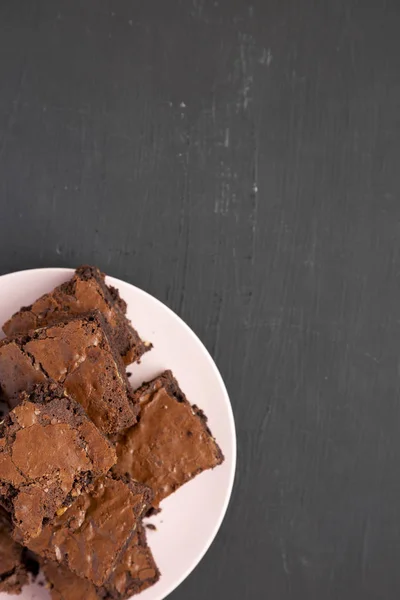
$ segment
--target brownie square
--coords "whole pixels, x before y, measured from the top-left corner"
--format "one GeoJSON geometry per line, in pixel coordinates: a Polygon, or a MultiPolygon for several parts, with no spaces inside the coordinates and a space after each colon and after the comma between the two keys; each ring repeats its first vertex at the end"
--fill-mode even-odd
{"type": "Polygon", "coordinates": [[[28,584],[28,574],[23,561],[23,547],[13,540],[11,535],[12,529],[12,525],[8,514],[0,506],[0,592],[4,592],[10,594],[19,594],[23,585],[28,584]]]}
{"type": "Polygon", "coordinates": [[[102,599],[109,600],[123,600],[128,598],[141,592],[155,584],[160,579],[160,573],[152,555],[151,551],[147,544],[145,529],[142,524],[138,528],[133,540],[117,565],[106,584],[97,592],[102,599]]]}
{"type": "Polygon", "coordinates": [[[190,404],[170,371],[165,371],[162,375],[141,386],[134,394],[141,407],[140,421],[137,426],[131,428],[119,436],[116,447],[118,460],[112,471],[120,475],[127,474],[131,477],[151,487],[154,492],[154,507],[158,507],[160,501],[200,473],[221,464],[225,458],[207,426],[207,419],[200,409],[190,404]]]}
{"type": "Polygon", "coordinates": [[[42,296],[31,305],[20,309],[3,325],[3,329],[7,336],[12,337],[74,317],[97,309],[102,313],[110,329],[113,343],[126,364],[138,361],[143,354],[151,348],[151,344],[142,341],[126,316],[126,303],[120,298],[118,290],[105,284],[105,275],[97,268],[84,265],[78,268],[72,279],[57,287],[51,292],[42,296]]]}
{"type": "Polygon", "coordinates": [[[64,565],[80,577],[88,578],[95,586],[102,586],[108,579],[123,553],[128,547],[141,520],[142,515],[148,510],[152,500],[152,492],[148,487],[133,481],[118,479],[109,475],[96,480],[91,493],[82,493],[69,508],[44,527],[40,535],[29,542],[28,548],[41,557],[64,565]]]}
{"type": "Polygon", "coordinates": [[[104,600],[125,600],[155,584],[159,579],[160,575],[150,549],[147,545],[145,533],[142,525],[140,525],[137,532],[105,585],[96,588],[88,579],[81,578],[65,567],[44,559],[41,566],[48,583],[52,600],[75,600],[80,597],[86,600],[96,600],[100,598],[104,600]]]}
{"type": "Polygon", "coordinates": [[[38,385],[30,394],[22,393],[22,402],[11,411],[0,424],[0,503],[12,514],[14,525],[19,529],[19,536],[24,543],[40,534],[45,521],[53,518],[57,512],[65,510],[82,492],[87,490],[96,478],[107,473],[116,460],[115,449],[87,417],[82,407],[66,395],[62,387],[56,384],[38,385]]]}
{"type": "Polygon", "coordinates": [[[121,358],[114,350],[108,338],[106,326],[100,312],[95,313],[75,318],[63,323],[58,323],[12,339],[8,338],[0,342],[0,393],[12,409],[18,402],[18,394],[25,390],[30,393],[35,384],[49,381],[55,381],[63,385],[70,396],[82,405],[89,416],[100,430],[107,434],[113,434],[134,424],[139,407],[132,402],[131,390],[121,358]]]}

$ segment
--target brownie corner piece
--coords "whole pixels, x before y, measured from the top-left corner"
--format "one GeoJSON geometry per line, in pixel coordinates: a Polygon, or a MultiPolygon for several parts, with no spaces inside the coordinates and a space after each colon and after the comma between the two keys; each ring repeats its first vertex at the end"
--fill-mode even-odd
{"type": "Polygon", "coordinates": [[[0,425],[0,502],[11,514],[20,539],[25,543],[40,534],[45,522],[54,518],[57,513],[62,512],[83,492],[88,489],[96,478],[107,473],[116,460],[115,448],[88,418],[80,405],[65,394],[64,389],[56,384],[38,385],[29,393],[22,394],[21,403],[8,413],[0,425]]]}
{"type": "Polygon", "coordinates": [[[160,578],[160,572],[147,542],[145,530],[142,522],[138,527],[135,535],[131,542],[119,561],[109,579],[103,587],[99,589],[99,596],[105,600],[125,600],[140,593],[146,589],[156,584],[160,578]]]}
{"type": "Polygon", "coordinates": [[[31,305],[23,307],[18,311],[3,325],[3,329],[7,336],[15,336],[80,315],[93,310],[99,310],[106,320],[110,330],[112,342],[122,357],[125,364],[138,361],[144,353],[151,349],[151,344],[143,341],[126,316],[126,303],[121,299],[118,290],[106,284],[104,274],[98,268],[93,266],[84,265],[77,268],[72,278],[66,282],[56,287],[53,291],[43,295],[31,305]]]}
{"type": "Polygon", "coordinates": [[[42,558],[56,562],[68,568],[80,577],[86,578],[96,586],[102,586],[108,579],[123,553],[128,547],[144,515],[152,502],[152,492],[147,486],[122,478],[108,475],[98,479],[93,485],[91,491],[80,495],[68,509],[45,526],[39,536],[31,540],[28,547],[42,558]]]}
{"type": "Polygon", "coordinates": [[[118,562],[106,583],[100,587],[96,586],[86,578],[80,577],[65,566],[46,559],[40,561],[43,572],[47,581],[52,600],[75,600],[79,599],[92,600],[125,600],[143,591],[156,583],[160,577],[160,572],[155,562],[150,549],[147,544],[143,527],[140,523],[134,536],[118,562]]]}
{"type": "Polygon", "coordinates": [[[0,506],[0,592],[17,595],[21,593],[22,586],[28,583],[28,573],[24,561],[23,552],[23,547],[13,540],[12,535],[12,525],[8,514],[0,506]]]}
{"type": "Polygon", "coordinates": [[[144,384],[134,392],[134,397],[141,407],[140,419],[138,425],[131,428],[119,436],[116,447],[118,459],[113,471],[119,474],[127,473],[133,478],[150,486],[154,491],[154,506],[158,507],[160,501],[202,472],[220,465],[224,460],[223,454],[208,426],[206,416],[199,408],[190,404],[171,371],[166,371],[158,377],[144,384]]]}
{"type": "Polygon", "coordinates": [[[121,357],[111,343],[103,315],[98,310],[93,312],[49,325],[13,338],[0,341],[0,394],[12,408],[17,404],[18,393],[24,390],[30,391],[36,383],[41,383],[51,380],[62,384],[70,396],[81,404],[89,416],[100,430],[109,435],[115,434],[136,422],[138,407],[132,396],[132,392],[121,357]]]}
{"type": "Polygon", "coordinates": [[[117,289],[106,284],[105,279],[105,275],[96,267],[86,265],[82,265],[76,269],[75,276],[75,287],[78,288],[96,284],[109,310],[96,306],[90,307],[90,311],[94,308],[98,308],[105,317],[110,328],[113,342],[126,365],[139,361],[143,354],[152,349],[152,344],[142,340],[130,321],[126,316],[127,306],[126,302],[122,299],[117,289]]]}

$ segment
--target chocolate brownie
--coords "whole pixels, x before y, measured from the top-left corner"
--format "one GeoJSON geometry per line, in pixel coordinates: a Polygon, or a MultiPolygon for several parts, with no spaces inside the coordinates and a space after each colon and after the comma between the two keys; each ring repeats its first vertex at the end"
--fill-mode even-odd
{"type": "Polygon", "coordinates": [[[28,584],[28,574],[23,561],[23,547],[13,540],[11,536],[12,525],[8,514],[0,506],[0,592],[4,592],[10,594],[19,594],[23,585],[28,584]]]}
{"type": "Polygon", "coordinates": [[[63,384],[68,394],[82,405],[89,416],[101,431],[107,434],[113,434],[134,424],[139,406],[132,403],[131,390],[121,358],[114,350],[108,339],[107,329],[100,312],[75,318],[63,323],[58,323],[12,339],[8,338],[0,342],[0,392],[12,409],[18,402],[18,394],[23,391],[31,391],[34,385],[51,380],[63,384]]]}
{"type": "Polygon", "coordinates": [[[87,417],[82,407],[66,395],[62,387],[56,384],[38,385],[30,394],[22,393],[22,402],[11,411],[0,424],[0,502],[12,515],[14,524],[19,530],[19,537],[26,543],[30,538],[35,537],[41,532],[44,522],[54,517],[56,513],[64,510],[98,477],[107,473],[116,460],[115,449],[87,417]]]}
{"type": "Polygon", "coordinates": [[[141,406],[140,422],[122,434],[117,441],[118,462],[113,468],[114,472],[121,475],[126,474],[152,488],[154,492],[154,506],[158,507],[161,500],[203,471],[215,467],[223,462],[224,458],[221,451],[207,426],[207,420],[203,412],[195,406],[191,406],[170,371],[165,371],[162,375],[145,384],[133,394],[141,406]]]}
{"type": "Polygon", "coordinates": [[[91,493],[82,493],[69,508],[46,525],[39,536],[31,540],[28,545],[29,549],[43,558],[60,563],[81,577],[85,577],[97,586],[103,585],[108,579],[123,553],[128,547],[134,535],[142,516],[148,509],[152,500],[152,492],[148,487],[128,479],[118,479],[109,475],[96,480],[91,493]]]}
{"type": "Polygon", "coordinates": [[[31,305],[22,308],[16,313],[3,325],[3,329],[7,336],[12,337],[80,315],[97,309],[102,313],[110,328],[113,342],[117,350],[123,358],[126,365],[139,360],[144,353],[151,348],[151,344],[142,341],[126,316],[126,303],[120,298],[118,290],[105,284],[105,276],[97,267],[81,266],[76,271],[72,279],[57,287],[51,292],[42,296],[31,305]]]}
{"type": "Polygon", "coordinates": [[[155,584],[160,579],[160,574],[151,552],[147,544],[145,531],[143,525],[140,525],[132,542],[124,554],[114,570],[110,578],[99,592],[100,597],[106,600],[123,600],[141,592],[155,584]]]}
{"type": "Polygon", "coordinates": [[[49,585],[52,600],[76,600],[81,597],[87,600],[124,600],[143,591],[157,582],[160,575],[150,550],[147,546],[145,532],[140,524],[137,532],[109,579],[103,586],[97,587],[87,579],[81,578],[62,565],[46,560],[42,561],[42,569],[49,585]]]}
{"type": "Polygon", "coordinates": [[[65,566],[49,560],[40,560],[41,567],[47,581],[47,585],[52,600],[99,600],[96,586],[87,579],[78,576],[65,566]]]}

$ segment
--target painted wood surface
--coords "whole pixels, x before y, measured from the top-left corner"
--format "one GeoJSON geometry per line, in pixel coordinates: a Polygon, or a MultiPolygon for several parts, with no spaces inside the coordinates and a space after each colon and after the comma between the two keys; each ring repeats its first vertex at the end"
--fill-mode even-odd
{"type": "Polygon", "coordinates": [[[396,600],[400,592],[400,362],[400,167],[400,84],[399,3],[394,0],[210,0],[1,0],[0,15],[0,273],[39,266],[73,266],[87,261],[150,292],[177,312],[205,342],[226,380],[236,416],[239,447],[237,480],[233,500],[219,536],[199,568],[171,597],[175,600],[225,599],[230,600],[396,600]]]}

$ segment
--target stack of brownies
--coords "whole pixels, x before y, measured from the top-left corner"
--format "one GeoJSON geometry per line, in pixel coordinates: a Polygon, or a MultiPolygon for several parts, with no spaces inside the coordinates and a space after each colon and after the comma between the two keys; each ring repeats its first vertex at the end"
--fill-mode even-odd
{"type": "Polygon", "coordinates": [[[147,543],[142,517],[159,510],[160,502],[198,474],[223,462],[223,455],[207,426],[207,420],[201,410],[189,403],[171,372],[166,371],[134,391],[128,381],[125,366],[140,359],[152,346],[150,342],[143,342],[126,317],[126,304],[115,289],[106,285],[104,276],[96,267],[78,268],[72,279],[18,312],[2,326],[7,337],[0,342],[0,400],[6,403],[9,411],[0,419],[0,591],[17,594],[28,580],[28,561],[35,557],[45,575],[53,600],[125,599],[158,582],[160,574],[147,543]]]}

